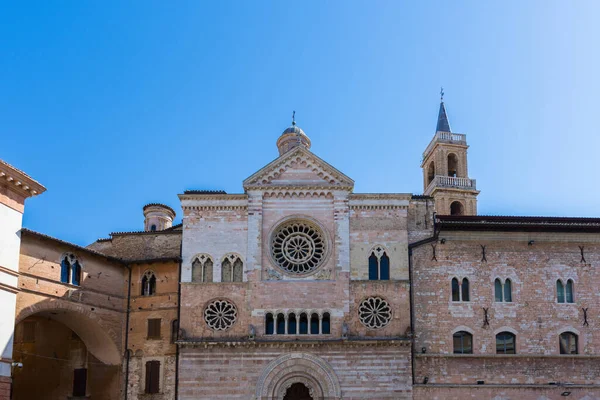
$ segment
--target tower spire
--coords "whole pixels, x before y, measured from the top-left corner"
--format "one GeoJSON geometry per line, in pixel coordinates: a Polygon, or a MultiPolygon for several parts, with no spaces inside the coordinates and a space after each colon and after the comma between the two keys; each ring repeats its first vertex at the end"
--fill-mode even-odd
{"type": "Polygon", "coordinates": [[[438,119],[437,123],[436,132],[438,131],[447,132],[451,132],[451,130],[446,111],[443,99],[444,95],[444,94],[443,86],[440,91],[440,106],[438,115],[438,119]]]}

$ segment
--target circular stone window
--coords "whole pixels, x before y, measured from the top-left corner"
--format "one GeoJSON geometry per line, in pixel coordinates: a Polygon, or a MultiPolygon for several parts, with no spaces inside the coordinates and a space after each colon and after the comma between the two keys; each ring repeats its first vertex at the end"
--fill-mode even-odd
{"type": "Polygon", "coordinates": [[[273,259],[278,266],[289,273],[300,275],[307,274],[317,269],[322,263],[325,257],[326,249],[326,240],[320,228],[315,224],[307,221],[297,220],[282,223],[273,233],[271,243],[271,253],[273,259]]]}
{"type": "Polygon", "coordinates": [[[215,300],[207,305],[204,312],[204,317],[205,321],[210,328],[214,330],[225,330],[231,327],[235,322],[237,318],[237,310],[234,304],[225,300],[215,300]]]}
{"type": "Polygon", "coordinates": [[[359,318],[362,324],[371,329],[377,329],[385,327],[391,321],[392,315],[392,310],[387,301],[379,297],[369,297],[359,304],[358,312],[359,318]]]}

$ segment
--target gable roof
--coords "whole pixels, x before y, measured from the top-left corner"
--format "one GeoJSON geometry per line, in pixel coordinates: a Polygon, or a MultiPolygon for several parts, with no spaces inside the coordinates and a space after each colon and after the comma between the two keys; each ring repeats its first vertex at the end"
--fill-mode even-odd
{"type": "MultiPolygon", "coordinates": [[[[305,161],[312,170],[323,180],[323,184],[318,184],[318,186],[350,190],[354,187],[354,181],[350,178],[302,146],[298,146],[274,160],[243,181],[243,186],[245,190],[257,187],[282,186],[286,186],[279,183],[273,183],[274,180],[284,172],[292,168],[292,164],[299,161],[305,161]]],[[[315,186],[314,181],[307,185],[308,186],[315,186]]]]}

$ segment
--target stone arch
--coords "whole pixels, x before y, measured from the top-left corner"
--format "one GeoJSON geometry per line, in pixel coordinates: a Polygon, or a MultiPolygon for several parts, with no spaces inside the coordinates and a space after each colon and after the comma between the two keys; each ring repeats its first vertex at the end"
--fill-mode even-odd
{"type": "Polygon", "coordinates": [[[100,316],[95,313],[93,308],[85,307],[81,305],[57,300],[47,300],[42,302],[34,304],[19,311],[14,325],[16,325],[31,316],[42,316],[54,320],[63,324],[76,333],[86,346],[89,352],[102,362],[108,365],[119,365],[122,360],[122,356],[115,341],[120,341],[120,333],[106,328],[100,322],[100,316]]]}
{"type": "Polygon", "coordinates": [[[281,356],[269,363],[265,368],[259,377],[256,389],[256,399],[271,399],[282,400],[288,388],[295,383],[303,383],[309,390],[313,399],[326,399],[330,400],[341,399],[341,390],[338,378],[332,367],[323,359],[314,355],[306,353],[290,353],[281,356]]]}

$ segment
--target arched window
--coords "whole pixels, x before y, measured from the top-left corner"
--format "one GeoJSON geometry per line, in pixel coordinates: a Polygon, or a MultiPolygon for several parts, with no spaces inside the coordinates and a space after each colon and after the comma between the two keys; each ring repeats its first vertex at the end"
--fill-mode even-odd
{"type": "Polygon", "coordinates": [[[240,257],[234,254],[228,254],[224,259],[222,263],[222,269],[221,282],[242,282],[243,278],[243,263],[240,258],[240,257]]]}
{"type": "Polygon", "coordinates": [[[448,176],[453,177],[457,177],[458,175],[458,158],[456,154],[452,153],[450,153],[447,158],[448,162],[448,176]]]}
{"type": "Polygon", "coordinates": [[[572,303],[574,302],[573,289],[573,282],[570,278],[567,282],[566,287],[566,302],[568,303],[572,303]]]}
{"type": "Polygon", "coordinates": [[[565,295],[564,286],[562,282],[563,281],[557,280],[556,284],[557,294],[557,302],[560,303],[564,303],[565,301],[565,295]]]}
{"type": "Polygon", "coordinates": [[[514,334],[510,332],[501,332],[496,335],[496,354],[516,354],[516,338],[514,334]]]}
{"type": "Polygon", "coordinates": [[[296,334],[297,332],[297,322],[296,315],[293,313],[292,313],[288,315],[288,334],[296,334]]]}
{"type": "Polygon", "coordinates": [[[460,290],[458,280],[457,278],[453,278],[452,281],[451,287],[452,293],[452,301],[460,301],[460,290]]]}
{"type": "Polygon", "coordinates": [[[472,354],[473,351],[472,346],[472,335],[468,332],[464,331],[460,331],[453,334],[453,354],[472,354]]]}
{"type": "Polygon", "coordinates": [[[301,313],[300,317],[299,334],[308,334],[308,317],[306,313],[301,313]]]}
{"type": "Polygon", "coordinates": [[[79,286],[81,282],[81,266],[76,256],[70,253],[64,255],[61,261],[61,282],[79,286]]]}
{"type": "Polygon", "coordinates": [[[464,301],[470,301],[469,294],[469,282],[467,278],[463,278],[461,286],[461,300],[464,301]]]}
{"type": "Polygon", "coordinates": [[[192,263],[192,282],[203,282],[205,283],[213,281],[213,260],[209,255],[205,254],[200,254],[194,258],[194,260],[192,263]]]}
{"type": "Polygon", "coordinates": [[[495,293],[495,301],[498,302],[502,302],[503,300],[503,291],[502,284],[500,280],[501,279],[496,278],[494,283],[495,293]]]}
{"type": "Polygon", "coordinates": [[[156,290],[156,279],[155,275],[153,271],[145,271],[143,278],[142,276],[141,287],[141,295],[144,296],[149,296],[155,294],[156,290]]]}
{"type": "Polygon", "coordinates": [[[157,226],[154,224],[152,224],[150,230],[151,231],[153,232],[157,230],[157,226]]]}
{"type": "Polygon", "coordinates": [[[389,258],[383,246],[376,246],[371,253],[369,260],[369,280],[390,280],[390,265],[389,258]]]}
{"type": "Polygon", "coordinates": [[[279,313],[277,316],[276,327],[276,333],[279,334],[284,334],[285,332],[285,318],[283,313],[279,313]]]}
{"type": "Polygon", "coordinates": [[[504,301],[507,302],[512,302],[512,284],[510,279],[506,279],[504,285],[504,301]]]}
{"type": "Polygon", "coordinates": [[[266,335],[270,335],[274,334],[274,321],[273,314],[271,313],[267,313],[265,317],[265,333],[266,335]]]}
{"type": "Polygon", "coordinates": [[[177,341],[178,337],[178,331],[179,329],[178,320],[173,320],[171,326],[171,343],[175,343],[177,341]]]}
{"type": "Polygon", "coordinates": [[[330,334],[330,314],[328,313],[324,313],[322,319],[322,334],[330,334]]]}
{"type": "Polygon", "coordinates": [[[319,318],[318,314],[314,313],[311,315],[310,324],[310,334],[319,334],[319,318]]]}
{"type": "Polygon", "coordinates": [[[435,166],[434,161],[431,161],[428,168],[427,173],[427,181],[428,185],[432,182],[435,177],[435,166]]]}
{"type": "Polygon", "coordinates": [[[450,208],[450,214],[453,215],[463,215],[464,213],[464,208],[462,203],[458,201],[455,201],[451,203],[450,208]]]}
{"type": "Polygon", "coordinates": [[[503,284],[500,279],[497,278],[494,283],[495,291],[495,302],[512,302],[512,285],[510,279],[506,279],[503,284]]]}
{"type": "Polygon", "coordinates": [[[560,334],[559,338],[560,354],[578,354],[578,336],[571,332],[565,332],[560,334]]]}

